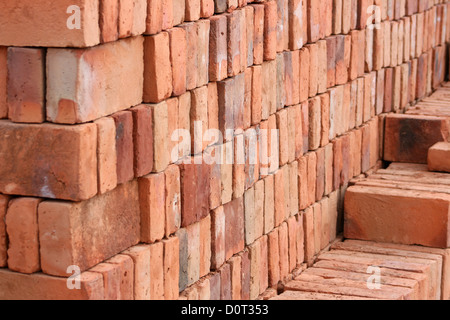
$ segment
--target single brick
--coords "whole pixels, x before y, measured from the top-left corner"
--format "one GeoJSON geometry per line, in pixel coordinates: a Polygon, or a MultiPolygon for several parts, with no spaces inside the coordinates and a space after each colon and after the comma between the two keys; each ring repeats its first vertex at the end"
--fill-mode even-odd
{"type": "Polygon", "coordinates": [[[112,117],[115,123],[116,134],[115,138],[117,165],[116,169],[117,173],[117,183],[120,184],[131,180],[135,177],[134,170],[134,155],[133,132],[133,114],[129,111],[122,111],[113,115],[112,117]]]}
{"type": "Polygon", "coordinates": [[[9,202],[8,210],[6,214],[5,221],[8,238],[8,268],[14,271],[31,274],[40,270],[39,242],[38,237],[38,222],[37,209],[41,200],[34,198],[15,198],[9,202]]]}
{"type": "Polygon", "coordinates": [[[0,23],[4,32],[0,35],[0,45],[11,46],[30,46],[53,47],[88,47],[97,45],[100,41],[99,14],[99,0],[66,0],[60,1],[55,5],[44,0],[40,0],[30,3],[22,0],[18,2],[5,4],[0,15],[0,23]]]}
{"type": "Polygon", "coordinates": [[[129,256],[123,254],[119,254],[106,261],[105,260],[106,264],[110,264],[114,265],[118,268],[119,276],[119,287],[118,300],[134,300],[134,264],[133,259],[129,256]]]}
{"type": "Polygon", "coordinates": [[[376,187],[354,186],[347,190],[345,202],[345,219],[344,236],[347,238],[406,244],[416,244],[433,247],[444,248],[449,246],[448,233],[448,224],[439,222],[443,216],[447,217],[449,208],[449,197],[444,194],[425,192],[418,193],[414,191],[376,187]],[[423,206],[428,208],[426,219],[424,219],[422,210],[423,206]],[[409,219],[404,219],[406,213],[409,219]]]}
{"type": "Polygon", "coordinates": [[[165,173],[160,173],[158,174],[151,174],[139,179],[139,188],[140,218],[141,221],[140,226],[141,237],[140,238],[141,242],[148,243],[153,243],[158,240],[161,240],[165,235],[166,204],[165,201],[165,173]]]}
{"type": "Polygon", "coordinates": [[[429,170],[432,171],[450,172],[450,143],[446,142],[439,142],[432,146],[428,151],[428,156],[427,161],[429,170]]]}
{"type": "Polygon", "coordinates": [[[56,49],[52,48],[47,50],[47,84],[46,109],[47,121],[71,124],[91,121],[96,119],[142,103],[144,66],[143,53],[143,37],[133,37],[86,49],[56,49]],[[102,85],[92,85],[92,81],[102,85]]]}
{"type": "Polygon", "coordinates": [[[90,269],[90,272],[101,274],[103,278],[104,290],[104,300],[120,300],[120,282],[121,278],[120,269],[117,265],[105,263],[101,263],[90,269]]]}
{"type": "Polygon", "coordinates": [[[388,161],[405,162],[426,163],[427,159],[428,149],[436,143],[442,141],[448,141],[449,135],[449,123],[443,118],[427,116],[403,115],[391,115],[386,117],[385,132],[384,155],[384,160],[388,161]]]}
{"type": "Polygon", "coordinates": [[[244,204],[243,197],[233,200],[232,201],[224,205],[225,219],[225,258],[227,261],[230,257],[244,249],[245,236],[244,219],[244,204]]]}
{"type": "Polygon", "coordinates": [[[0,45],[0,119],[7,118],[8,109],[7,102],[7,56],[8,48],[6,47],[1,47],[0,45]]]}
{"type": "Polygon", "coordinates": [[[21,48],[12,48],[8,48],[8,86],[7,90],[8,94],[8,115],[10,120],[14,122],[39,123],[43,122],[45,119],[45,71],[44,67],[45,63],[45,52],[43,49],[21,48]]]}
{"type": "Polygon", "coordinates": [[[41,258],[41,267],[44,273],[60,276],[67,277],[67,267],[77,265],[83,271],[109,258],[123,250],[139,242],[139,223],[138,188],[137,181],[119,185],[115,190],[102,195],[97,196],[87,201],[80,202],[44,201],[39,205],[38,213],[40,250],[41,258]],[[92,249],[86,251],[87,246],[92,249]],[[102,229],[97,227],[102,224],[102,229]]]}
{"type": "Polygon", "coordinates": [[[175,165],[170,165],[164,173],[165,175],[165,233],[166,237],[167,237],[173,234],[180,228],[181,222],[181,203],[180,180],[180,174],[179,167],[175,165]]]}
{"type": "Polygon", "coordinates": [[[133,117],[133,133],[134,155],[134,174],[136,177],[140,177],[150,173],[153,168],[153,141],[152,110],[149,106],[141,105],[131,109],[133,117]]]}
{"type": "Polygon", "coordinates": [[[102,194],[112,190],[117,186],[117,162],[116,139],[116,127],[113,118],[105,117],[94,122],[97,127],[97,160],[98,170],[97,168],[98,176],[98,192],[102,194]]]}
{"type": "Polygon", "coordinates": [[[214,16],[210,18],[209,53],[209,75],[210,81],[220,81],[226,78],[228,75],[227,42],[227,18],[223,14],[218,16],[214,16]]]}
{"type": "Polygon", "coordinates": [[[5,221],[5,217],[7,210],[8,205],[9,197],[1,194],[0,199],[0,267],[3,267],[2,268],[7,266],[7,235],[5,221]]]}
{"type": "Polygon", "coordinates": [[[169,34],[166,32],[162,32],[156,35],[145,37],[144,46],[144,87],[143,98],[144,102],[157,103],[170,97],[173,91],[172,78],[172,69],[170,57],[170,47],[169,34]]]}
{"type": "Polygon", "coordinates": [[[79,279],[80,290],[69,289],[68,285],[73,286],[73,281],[68,282],[66,278],[48,276],[40,273],[29,275],[10,271],[6,269],[0,269],[0,299],[27,300],[104,300],[104,284],[102,274],[91,272],[84,272],[80,274],[79,279]]]}
{"type": "Polygon", "coordinates": [[[12,123],[8,121],[1,121],[0,126],[1,136],[9,136],[9,139],[3,139],[1,149],[1,165],[0,191],[5,194],[18,194],[26,196],[33,196],[64,199],[77,201],[89,199],[97,193],[97,158],[96,154],[97,144],[97,129],[95,124],[87,124],[76,126],[64,126],[48,124],[30,125],[12,123]]]}
{"type": "MultiPolygon", "coordinates": [[[[171,150],[169,150],[169,134],[172,135],[169,131],[169,104],[165,101],[158,104],[150,105],[152,112],[153,120],[152,118],[153,136],[153,172],[161,172],[165,170],[169,164],[171,155],[171,150]]],[[[189,106],[190,109],[190,103],[189,106]]]]}
{"type": "Polygon", "coordinates": [[[164,286],[164,246],[163,242],[158,242],[149,246],[150,250],[150,270],[149,274],[150,278],[150,296],[149,294],[151,300],[164,300],[165,287],[164,286]]]}
{"type": "Polygon", "coordinates": [[[126,255],[131,257],[133,261],[134,268],[133,272],[134,284],[134,300],[150,300],[150,245],[136,245],[122,252],[123,255],[126,255]]]}
{"type": "Polygon", "coordinates": [[[187,54],[186,31],[181,28],[172,28],[168,30],[169,35],[170,53],[170,60],[172,68],[172,84],[173,90],[172,94],[175,96],[179,96],[186,92],[186,81],[187,77],[186,74],[187,54]]]}

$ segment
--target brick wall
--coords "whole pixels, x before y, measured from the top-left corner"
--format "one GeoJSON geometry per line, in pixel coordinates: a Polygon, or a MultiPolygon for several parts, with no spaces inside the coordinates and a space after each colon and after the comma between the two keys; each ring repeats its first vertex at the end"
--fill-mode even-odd
{"type": "Polygon", "coordinates": [[[401,112],[436,89],[447,75],[447,44],[450,40],[450,2],[442,0],[279,0],[263,1],[229,0],[61,0],[54,3],[43,0],[0,0],[0,170],[0,299],[255,299],[271,296],[278,285],[309,264],[338,237],[342,229],[342,199],[350,179],[380,165],[385,113],[401,112]]]}

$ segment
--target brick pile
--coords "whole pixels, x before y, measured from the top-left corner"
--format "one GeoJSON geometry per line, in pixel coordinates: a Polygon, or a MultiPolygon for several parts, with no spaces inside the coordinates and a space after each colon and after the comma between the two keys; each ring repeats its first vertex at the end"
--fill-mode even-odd
{"type": "Polygon", "coordinates": [[[314,266],[308,269],[285,285],[283,293],[271,300],[441,300],[448,300],[450,291],[448,279],[449,275],[449,259],[450,249],[440,249],[376,242],[352,240],[332,244],[331,250],[319,255],[314,266]],[[376,281],[376,275],[381,277],[376,281]],[[375,290],[374,285],[379,285],[375,290]],[[377,266],[376,272],[373,266],[377,266]]]}
{"type": "Polygon", "coordinates": [[[385,113],[402,112],[411,104],[431,94],[446,76],[446,50],[450,35],[447,1],[291,0],[263,1],[231,0],[62,0],[54,3],[44,0],[0,1],[0,134],[0,299],[253,299],[270,297],[279,283],[289,279],[294,271],[312,265],[319,253],[328,247],[342,229],[342,198],[350,179],[377,166],[383,150],[385,113]],[[226,162],[207,162],[211,155],[226,162]],[[70,282],[79,283],[79,289],[69,289],[70,282]]]}

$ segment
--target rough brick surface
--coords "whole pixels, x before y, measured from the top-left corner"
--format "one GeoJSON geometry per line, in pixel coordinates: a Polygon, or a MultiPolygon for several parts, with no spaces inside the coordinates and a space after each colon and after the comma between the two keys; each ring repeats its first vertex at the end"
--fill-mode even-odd
{"type": "Polygon", "coordinates": [[[39,237],[41,260],[41,266],[44,273],[60,276],[67,277],[67,267],[74,265],[79,266],[81,270],[85,270],[105,260],[139,242],[139,223],[138,188],[137,182],[133,181],[119,186],[111,192],[95,197],[88,201],[75,203],[58,201],[45,201],[40,204],[38,211],[39,237]],[[104,227],[100,229],[96,228],[99,224],[104,227]],[[84,248],[90,248],[89,252],[84,248]]]}
{"type": "Polygon", "coordinates": [[[72,124],[90,121],[136,105],[142,102],[144,67],[143,60],[143,38],[135,37],[86,49],[48,49],[47,54],[47,85],[46,108],[47,121],[72,124]],[[102,85],[92,85],[92,80],[102,85]]]}
{"type": "Polygon", "coordinates": [[[73,127],[48,124],[30,125],[16,124],[3,120],[0,124],[1,136],[10,136],[10,139],[3,139],[0,147],[2,151],[0,157],[1,166],[0,191],[5,194],[19,194],[27,196],[36,196],[55,199],[80,200],[89,199],[97,193],[97,164],[96,149],[97,129],[94,124],[87,124],[73,127]]]}

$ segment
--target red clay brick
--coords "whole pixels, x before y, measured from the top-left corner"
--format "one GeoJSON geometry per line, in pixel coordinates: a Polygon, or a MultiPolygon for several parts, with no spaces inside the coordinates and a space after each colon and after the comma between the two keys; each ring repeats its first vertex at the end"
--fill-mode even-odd
{"type": "Polygon", "coordinates": [[[244,209],[243,196],[230,202],[224,205],[225,219],[225,257],[227,261],[234,254],[239,252],[244,249],[244,209]]]}
{"type": "Polygon", "coordinates": [[[169,37],[170,51],[170,60],[172,68],[172,83],[173,89],[172,93],[174,96],[178,96],[186,92],[186,81],[187,77],[186,74],[187,54],[186,31],[181,28],[173,28],[168,30],[169,37]]]}
{"type": "Polygon", "coordinates": [[[133,179],[135,175],[134,170],[134,155],[133,132],[133,114],[129,111],[122,111],[111,116],[114,120],[116,128],[116,151],[117,165],[116,169],[117,173],[117,184],[121,184],[133,179]]]}
{"type": "Polygon", "coordinates": [[[210,166],[204,163],[202,164],[193,164],[182,164],[180,167],[181,189],[181,226],[184,227],[196,222],[207,216],[209,213],[209,194],[210,186],[209,182],[210,176],[210,166]]]}
{"type": "Polygon", "coordinates": [[[97,172],[96,149],[97,132],[94,123],[71,127],[48,124],[33,125],[15,124],[3,120],[0,124],[0,129],[2,136],[10,136],[10,139],[3,140],[2,147],[1,160],[4,164],[1,168],[0,189],[3,194],[18,194],[22,195],[75,200],[82,200],[89,199],[97,193],[97,172]],[[32,184],[25,183],[29,181],[36,181],[32,184]]]}
{"type": "Polygon", "coordinates": [[[47,85],[46,108],[47,121],[71,124],[91,121],[142,103],[144,69],[143,50],[143,37],[132,37],[86,49],[61,49],[51,48],[47,50],[47,85]],[[91,84],[92,79],[103,85],[95,87],[91,84]],[[73,75],[67,79],[67,74],[73,75]]]}
{"type": "Polygon", "coordinates": [[[176,237],[172,237],[167,240],[163,240],[164,248],[164,296],[165,300],[177,300],[179,296],[179,287],[178,283],[179,271],[179,239],[176,237]]]}
{"type": "Polygon", "coordinates": [[[160,173],[158,174],[151,174],[139,179],[139,195],[141,218],[141,242],[148,243],[152,243],[163,238],[165,234],[165,221],[166,217],[165,213],[166,209],[165,196],[165,173],[160,173]]]}
{"type": "Polygon", "coordinates": [[[128,249],[121,254],[123,254],[131,257],[133,261],[134,268],[134,272],[133,276],[134,280],[134,300],[150,300],[150,245],[137,245],[128,249]]]}
{"type": "Polygon", "coordinates": [[[113,1],[100,1],[99,14],[99,20],[101,39],[103,43],[107,42],[116,41],[118,38],[118,30],[119,8],[119,0],[115,0],[113,1]]]}
{"type": "Polygon", "coordinates": [[[0,119],[7,118],[8,109],[7,102],[7,56],[8,48],[6,47],[1,47],[0,45],[0,119]]]}
{"type": "Polygon", "coordinates": [[[5,221],[8,238],[8,268],[14,271],[31,274],[40,270],[40,264],[39,249],[37,211],[38,206],[41,200],[34,198],[15,198],[9,202],[8,210],[6,214],[5,221]]]}
{"type": "Polygon", "coordinates": [[[8,116],[13,122],[40,123],[45,120],[45,115],[44,111],[45,105],[45,72],[44,65],[45,53],[43,49],[20,48],[9,48],[8,51],[8,109],[8,116]]]}
{"type": "Polygon", "coordinates": [[[94,122],[97,127],[97,156],[98,188],[98,192],[102,194],[112,190],[117,186],[117,165],[116,138],[116,129],[114,120],[110,117],[105,117],[94,122]]]}
{"type": "Polygon", "coordinates": [[[133,117],[133,133],[134,155],[134,174],[136,177],[140,177],[150,173],[153,168],[153,144],[152,109],[145,105],[141,105],[131,109],[133,117]]]}
{"type": "Polygon", "coordinates": [[[80,202],[44,201],[39,205],[38,213],[41,266],[44,273],[60,276],[67,277],[67,266],[76,265],[83,271],[109,258],[123,250],[139,242],[139,223],[138,188],[137,181],[119,185],[115,190],[102,195],[97,196],[87,201],[80,202]],[[99,229],[98,224],[104,226],[99,229]],[[84,250],[91,247],[89,251],[84,250]]]}
{"type": "Polygon", "coordinates": [[[277,40],[277,35],[276,31],[277,27],[277,5],[276,1],[271,1],[267,2],[264,2],[264,36],[263,40],[264,44],[264,61],[270,60],[274,60],[276,58],[277,40]]]}
{"type": "Polygon", "coordinates": [[[101,263],[90,269],[90,272],[101,274],[103,278],[104,290],[104,300],[120,300],[120,282],[121,278],[120,269],[117,265],[104,263],[101,263]]]}
{"type": "Polygon", "coordinates": [[[8,46],[32,46],[55,47],[85,47],[94,46],[100,43],[99,14],[99,8],[98,1],[92,0],[78,0],[74,1],[68,0],[60,1],[56,6],[45,1],[39,0],[30,4],[23,1],[14,4],[10,3],[4,6],[0,16],[1,25],[4,25],[4,32],[0,37],[0,44],[8,46]],[[27,15],[30,19],[22,19],[27,15]]]}
{"type": "Polygon", "coordinates": [[[450,172],[450,143],[446,142],[441,142],[432,146],[428,151],[428,156],[427,161],[429,170],[432,171],[450,172]]]}
{"type": "Polygon", "coordinates": [[[0,267],[3,267],[2,268],[7,266],[7,237],[5,221],[5,217],[7,210],[9,198],[8,196],[1,195],[0,198],[0,267]]]}
{"type": "Polygon", "coordinates": [[[448,141],[449,133],[448,123],[442,118],[425,116],[403,115],[393,115],[386,117],[384,159],[388,161],[426,163],[428,150],[434,144],[441,141],[448,141]],[[414,142],[412,145],[410,141],[414,142]]]}
{"type": "Polygon", "coordinates": [[[119,285],[118,300],[134,300],[134,264],[133,259],[129,256],[123,254],[119,254],[106,261],[105,260],[106,264],[110,264],[114,265],[118,268],[120,285],[119,285]]]}
{"type": "Polygon", "coordinates": [[[372,187],[355,186],[349,188],[346,193],[345,208],[346,213],[344,235],[347,238],[406,244],[414,244],[442,248],[448,247],[448,226],[436,221],[441,221],[443,215],[448,216],[449,203],[447,195],[424,192],[419,194],[414,191],[372,187]],[[422,207],[428,208],[426,221],[423,218],[422,207]],[[406,211],[409,215],[407,220],[404,216],[406,211]],[[372,218],[376,217],[376,221],[372,218]]]}
{"type": "Polygon", "coordinates": [[[144,48],[144,89],[143,98],[144,102],[157,103],[170,97],[173,91],[172,80],[172,70],[170,56],[169,34],[166,32],[162,32],[156,35],[145,37],[144,48]]]}
{"type": "Polygon", "coordinates": [[[67,286],[67,279],[58,277],[54,277],[38,273],[32,275],[28,275],[9,271],[3,268],[0,272],[0,299],[25,300],[102,300],[105,298],[104,293],[103,275],[92,272],[82,272],[79,279],[80,290],[70,290],[67,286]]]}
{"type": "Polygon", "coordinates": [[[210,48],[209,55],[209,75],[210,81],[220,81],[226,78],[228,74],[227,43],[227,18],[223,14],[218,16],[214,16],[210,18],[210,33],[209,44],[210,48]]]}

